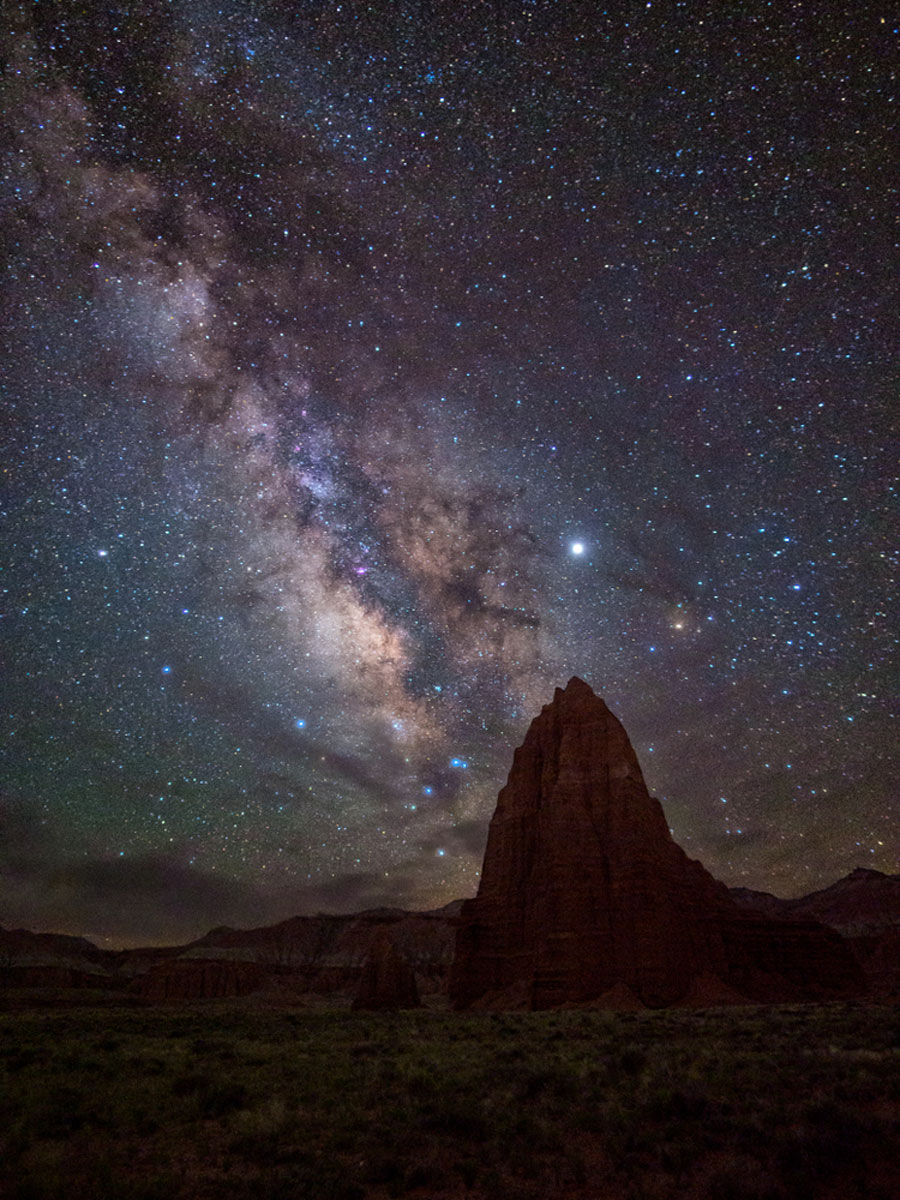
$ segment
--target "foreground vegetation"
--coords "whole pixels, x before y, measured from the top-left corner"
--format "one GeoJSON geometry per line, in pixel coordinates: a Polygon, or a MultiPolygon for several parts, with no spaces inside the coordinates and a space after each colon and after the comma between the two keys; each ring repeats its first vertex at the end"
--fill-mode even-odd
{"type": "Polygon", "coordinates": [[[16,1200],[166,1200],[222,1197],[261,1200],[359,1200],[366,1197],[603,1198],[727,1200],[896,1200],[900,1193],[900,1009],[844,1005],[612,1014],[596,1012],[455,1015],[438,1011],[377,1015],[330,1011],[259,1010],[236,1003],[171,1009],[75,1008],[0,1013],[0,1195],[16,1200]]]}

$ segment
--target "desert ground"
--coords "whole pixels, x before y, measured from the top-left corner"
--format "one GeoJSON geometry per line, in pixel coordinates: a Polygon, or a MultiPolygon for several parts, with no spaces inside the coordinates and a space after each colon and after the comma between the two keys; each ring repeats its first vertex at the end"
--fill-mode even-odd
{"type": "Polygon", "coordinates": [[[118,998],[8,994],[0,1012],[0,1195],[9,1200],[213,1200],[386,1200],[397,1197],[450,1200],[613,1200],[898,1200],[900,1190],[900,1007],[848,1003],[635,1012],[454,1013],[439,1009],[377,1014],[314,1006],[266,1007],[251,999],[151,1007],[118,998]]]}

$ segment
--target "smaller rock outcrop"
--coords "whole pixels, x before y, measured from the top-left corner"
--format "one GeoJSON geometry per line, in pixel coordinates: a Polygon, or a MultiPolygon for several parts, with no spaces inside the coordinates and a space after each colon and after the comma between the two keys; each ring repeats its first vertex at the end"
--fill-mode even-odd
{"type": "Polygon", "coordinates": [[[695,977],[681,1002],[686,1007],[704,1008],[731,1005],[747,1005],[751,1003],[749,999],[731,987],[717,976],[707,973],[695,977]]]}
{"type": "Polygon", "coordinates": [[[646,1007],[626,984],[619,981],[604,992],[595,1000],[584,1003],[578,1007],[617,1012],[644,1011],[646,1007]]]}
{"type": "Polygon", "coordinates": [[[352,1006],[353,1010],[385,1011],[418,1008],[421,1004],[414,971],[398,951],[389,935],[384,931],[373,943],[364,965],[352,1006]]]}
{"type": "Polygon", "coordinates": [[[243,996],[258,990],[266,980],[267,972],[259,964],[239,961],[216,960],[179,959],[158,964],[134,980],[133,990],[148,1001],[202,1000],[243,996]]]}
{"type": "Polygon", "coordinates": [[[900,1000],[900,926],[893,926],[873,935],[848,939],[850,947],[865,975],[871,994],[882,999],[900,1000]]]}

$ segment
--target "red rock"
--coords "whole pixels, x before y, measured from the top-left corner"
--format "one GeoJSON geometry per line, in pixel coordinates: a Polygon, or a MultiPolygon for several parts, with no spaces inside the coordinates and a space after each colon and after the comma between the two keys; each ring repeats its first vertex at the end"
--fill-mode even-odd
{"type": "Polygon", "coordinates": [[[893,926],[876,934],[848,939],[852,952],[862,968],[871,993],[879,998],[896,1000],[900,999],[900,927],[893,926]]]}
{"type": "Polygon", "coordinates": [[[153,967],[145,974],[136,978],[132,987],[138,994],[151,1001],[186,1000],[201,1000],[244,996],[262,988],[268,974],[260,964],[245,961],[178,959],[161,963],[153,967]]]}
{"type": "Polygon", "coordinates": [[[864,978],[848,944],[837,932],[814,921],[753,917],[739,911],[731,921],[721,921],[720,929],[729,967],[728,982],[749,998],[761,1002],[783,1002],[851,998],[865,990],[864,978]]]}
{"type": "Polygon", "coordinates": [[[449,985],[451,1000],[460,1009],[526,985],[532,1009],[593,1001],[616,986],[624,986],[643,1004],[653,1007],[686,1002],[693,979],[710,975],[753,999],[763,999],[769,975],[786,994],[803,988],[797,974],[816,969],[819,992],[833,982],[836,994],[851,994],[861,986],[859,970],[845,946],[820,927],[771,921],[740,913],[726,888],[674,843],[659,802],[648,794],[635,753],[620,722],[583,681],[574,677],[536,717],[515,757],[491,823],[478,896],[462,906],[449,985]]]}
{"type": "Polygon", "coordinates": [[[399,953],[389,934],[385,930],[373,943],[364,966],[352,1007],[356,1010],[366,1010],[381,1011],[417,1008],[421,1006],[414,970],[399,953]]]}
{"type": "Polygon", "coordinates": [[[377,909],[355,914],[303,916],[294,917],[273,926],[244,930],[219,928],[191,945],[192,952],[222,952],[252,959],[281,976],[292,978],[299,992],[355,994],[362,968],[375,942],[386,929],[402,958],[414,969],[423,994],[445,993],[447,976],[453,956],[454,935],[451,920],[461,902],[455,902],[446,909],[420,913],[394,909],[377,909]]]}
{"type": "Polygon", "coordinates": [[[632,990],[625,984],[618,982],[594,1000],[581,1005],[578,1007],[610,1011],[621,1012],[645,1010],[646,1006],[637,998],[632,990]]]}
{"type": "Polygon", "coordinates": [[[524,979],[520,979],[506,987],[487,991],[475,999],[470,1006],[471,1009],[481,1011],[528,1011],[531,1007],[531,990],[529,982],[524,979]]]}
{"type": "Polygon", "coordinates": [[[508,782],[501,792],[490,828],[478,897],[462,908],[450,988],[452,1003],[463,1008],[485,991],[501,989],[522,978],[530,982],[532,1008],[593,1000],[621,982],[644,1004],[663,1005],[679,1001],[693,976],[708,968],[725,970],[721,946],[702,918],[731,909],[727,891],[673,842],[660,805],[648,793],[634,752],[621,724],[585,682],[575,678],[533,722],[521,747],[516,751],[508,782]]]}
{"type": "Polygon", "coordinates": [[[770,916],[782,916],[816,921],[835,929],[845,937],[869,936],[900,928],[900,875],[891,875],[865,868],[856,868],[853,872],[821,890],[796,899],[780,899],[771,894],[741,888],[732,890],[732,895],[740,907],[770,916]]]}
{"type": "Polygon", "coordinates": [[[681,1002],[685,1006],[705,1008],[727,1005],[746,1005],[750,1003],[749,999],[737,991],[715,975],[705,974],[694,977],[681,1002]]]}

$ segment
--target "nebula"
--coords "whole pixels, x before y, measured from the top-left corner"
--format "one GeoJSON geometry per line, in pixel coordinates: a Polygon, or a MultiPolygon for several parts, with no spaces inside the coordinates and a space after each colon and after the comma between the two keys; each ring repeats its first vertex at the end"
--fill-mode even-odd
{"type": "Polygon", "coordinates": [[[644,14],[634,27],[537,5],[489,32],[471,5],[420,30],[391,8],[366,16],[234,3],[222,7],[35,5],[9,21],[0,223],[10,265],[3,301],[9,418],[5,427],[8,640],[3,921],[122,939],[176,937],[218,904],[237,922],[378,902],[426,907],[474,893],[489,813],[526,724],[571,673],[586,677],[623,718],[680,841],[727,882],[804,893],[859,864],[895,871],[889,608],[892,376],[887,354],[893,217],[880,178],[888,87],[879,31],[833,29],[767,12],[766,35],[735,25],[713,55],[699,24],[644,14]],[[816,54],[840,39],[854,76],[781,70],[787,36],[816,54]],[[159,901],[162,878],[186,898],[183,922],[159,901]],[[105,923],[93,881],[129,911],[105,923]],[[799,113],[816,109],[821,125],[802,129],[799,113]]]}

